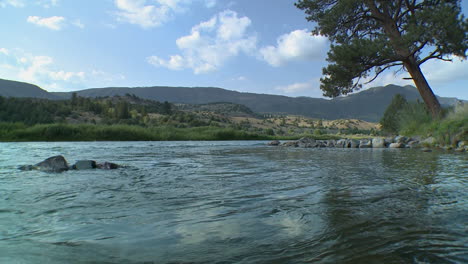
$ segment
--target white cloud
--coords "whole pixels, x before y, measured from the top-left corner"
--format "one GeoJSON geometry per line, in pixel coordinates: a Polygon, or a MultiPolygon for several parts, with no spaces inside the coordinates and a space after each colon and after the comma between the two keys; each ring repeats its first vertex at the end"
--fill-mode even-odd
{"type": "Polygon", "coordinates": [[[0,53],[3,53],[5,55],[9,55],[9,50],[5,48],[0,48],[0,53]]]}
{"type": "Polygon", "coordinates": [[[52,70],[49,74],[52,79],[55,80],[65,81],[69,81],[75,78],[82,79],[84,79],[86,74],[83,72],[69,72],[61,71],[53,72],[52,70]]]}
{"type": "Polygon", "coordinates": [[[183,9],[180,4],[186,1],[180,0],[157,0],[156,3],[158,4],[147,4],[147,0],[115,0],[116,7],[120,10],[116,14],[119,21],[137,25],[141,26],[143,28],[150,28],[159,26],[168,21],[171,17],[174,12],[179,12],[183,9]]]}
{"type": "MultiPolygon", "coordinates": [[[[26,0],[0,0],[0,7],[5,7],[10,6],[18,8],[21,8],[26,6],[26,0]]],[[[58,5],[59,0],[40,0],[34,1],[28,0],[29,2],[28,4],[32,3],[36,5],[38,5],[44,8],[50,8],[58,5]]]]}
{"type": "Polygon", "coordinates": [[[323,93],[320,89],[320,82],[319,78],[317,78],[304,82],[298,82],[287,85],[279,86],[275,87],[275,90],[283,94],[290,95],[305,95],[313,97],[322,97],[323,99],[323,93]]]}
{"type": "Polygon", "coordinates": [[[27,18],[27,22],[34,24],[38,26],[45,27],[54,30],[61,30],[65,24],[65,18],[60,16],[56,16],[48,17],[43,18],[38,16],[30,16],[27,18]]]}
{"type": "Polygon", "coordinates": [[[209,20],[201,23],[193,27],[190,34],[177,39],[176,43],[183,55],[173,55],[167,60],[161,58],[157,56],[151,56],[147,58],[147,61],[154,66],[165,67],[172,70],[191,69],[197,74],[210,72],[219,69],[227,60],[240,54],[240,53],[251,54],[256,48],[257,39],[255,35],[248,35],[247,30],[251,23],[249,17],[238,17],[238,13],[228,10],[218,14],[209,20]]]}
{"type": "Polygon", "coordinates": [[[85,77],[85,72],[73,72],[61,70],[54,70],[54,62],[52,58],[47,56],[32,56],[30,57],[23,57],[19,59],[22,65],[19,70],[18,77],[22,80],[34,83],[38,83],[48,81],[52,83],[56,81],[71,82],[76,82],[83,81],[85,77]]]}
{"type": "Polygon", "coordinates": [[[325,57],[328,44],[327,37],[310,35],[312,34],[305,29],[303,30],[296,30],[281,36],[277,39],[277,45],[264,47],[260,49],[260,53],[263,59],[264,60],[271,65],[276,67],[281,66],[291,61],[306,60],[321,60],[325,57]]]}
{"type": "Polygon", "coordinates": [[[305,83],[295,83],[288,85],[284,86],[280,86],[276,87],[276,90],[281,91],[285,93],[293,93],[302,92],[313,89],[312,83],[308,82],[303,82],[305,83]]]}
{"type": "Polygon", "coordinates": [[[59,0],[39,0],[35,3],[45,8],[50,8],[58,5],[59,0]]]}
{"type": "MultiPolygon", "coordinates": [[[[434,84],[438,86],[441,84],[446,84],[456,80],[468,80],[468,61],[463,61],[457,58],[452,58],[454,62],[450,62],[439,60],[432,60],[427,62],[420,67],[430,85],[434,84]]],[[[412,77],[405,70],[395,71],[398,68],[392,68],[383,73],[373,82],[366,84],[364,83],[370,80],[372,76],[362,81],[365,89],[378,86],[385,86],[391,84],[399,85],[403,86],[408,85],[415,85],[412,79],[403,79],[412,77]]]]}
{"type": "MultiPolygon", "coordinates": [[[[1,52],[6,56],[0,56],[0,77],[10,79],[24,81],[38,85],[49,91],[65,91],[74,88],[83,88],[108,84],[112,84],[115,80],[122,80],[126,77],[122,75],[114,75],[98,70],[86,71],[73,71],[62,69],[57,65],[52,57],[40,55],[35,55],[29,54],[21,50],[16,49],[8,51],[8,54],[1,52]]],[[[0,48],[0,51],[7,49],[0,48]]]]}
{"type": "Polygon", "coordinates": [[[19,8],[20,7],[24,7],[25,5],[23,1],[21,0],[0,0],[0,7],[4,8],[5,7],[10,6],[19,8]]]}
{"type": "Polygon", "coordinates": [[[148,63],[152,64],[152,65],[165,67],[172,70],[180,70],[184,68],[184,64],[185,62],[183,57],[179,55],[172,55],[169,60],[163,60],[156,56],[151,56],[147,58],[148,63]]]}
{"type": "Polygon", "coordinates": [[[462,60],[458,58],[450,58],[454,61],[449,62],[438,60],[433,60],[429,61],[422,65],[422,70],[429,82],[436,82],[440,83],[463,79],[464,80],[468,80],[468,60],[462,60]]]}
{"type": "Polygon", "coordinates": [[[248,17],[244,17],[238,18],[236,13],[231,11],[227,11],[222,13],[218,16],[219,20],[219,26],[217,34],[219,39],[228,41],[235,39],[241,39],[245,33],[246,29],[251,25],[251,21],[248,17]]]}
{"type": "Polygon", "coordinates": [[[202,2],[206,8],[212,8],[217,5],[217,0],[142,0],[114,0],[118,10],[115,14],[118,21],[132,24],[140,26],[146,29],[160,26],[169,21],[178,13],[183,13],[190,9],[187,7],[195,2],[202,2]]]}

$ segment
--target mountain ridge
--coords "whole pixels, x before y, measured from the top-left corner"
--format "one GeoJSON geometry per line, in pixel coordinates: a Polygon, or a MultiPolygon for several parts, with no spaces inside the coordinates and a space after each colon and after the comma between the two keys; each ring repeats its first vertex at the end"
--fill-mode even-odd
{"type": "Polygon", "coordinates": [[[9,97],[28,97],[46,99],[59,99],[61,98],[43,89],[36,85],[24,82],[21,82],[12,80],[0,79],[0,96],[9,97]]]}
{"type": "MultiPolygon", "coordinates": [[[[387,85],[371,88],[343,97],[339,97],[328,100],[322,98],[302,97],[290,97],[282,95],[261,94],[233,91],[215,87],[176,87],[164,86],[142,87],[117,87],[93,88],[76,91],[77,95],[83,97],[103,97],[132,94],[145,99],[155,100],[160,102],[167,101],[172,103],[193,104],[204,104],[226,102],[244,105],[256,112],[261,114],[300,115],[316,118],[333,120],[334,119],[360,119],[373,122],[379,121],[383,113],[395,94],[403,94],[410,102],[421,98],[416,88],[412,86],[387,85]]],[[[0,80],[0,95],[16,97],[34,97],[50,99],[64,99],[71,98],[73,92],[47,92],[36,85],[4,80],[0,80]],[[18,88],[18,83],[25,91],[17,91],[17,96],[11,88],[5,89],[7,82],[13,82],[18,88]],[[28,90],[31,96],[26,96],[28,90]],[[35,89],[41,91],[30,92],[35,89]]],[[[455,104],[459,99],[439,97],[441,104],[447,106],[455,104]]]]}

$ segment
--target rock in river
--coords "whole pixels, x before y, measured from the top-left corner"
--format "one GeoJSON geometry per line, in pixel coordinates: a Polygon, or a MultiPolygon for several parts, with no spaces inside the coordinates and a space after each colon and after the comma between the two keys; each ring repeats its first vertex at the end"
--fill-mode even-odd
{"type": "Polygon", "coordinates": [[[92,160],[79,160],[81,161],[77,161],[72,167],[73,169],[78,170],[94,169],[98,167],[97,166],[96,161],[92,160]]]}
{"type": "Polygon", "coordinates": [[[30,171],[31,170],[38,170],[48,172],[61,172],[66,171],[70,169],[78,170],[97,169],[95,168],[104,169],[117,169],[121,167],[120,165],[114,163],[108,162],[101,163],[97,164],[95,160],[80,160],[76,162],[73,166],[69,167],[67,162],[63,156],[54,156],[34,165],[24,165],[19,167],[20,170],[30,171]]]}
{"type": "Polygon", "coordinates": [[[389,148],[403,148],[406,146],[402,143],[391,143],[389,146],[389,148]]]}
{"type": "Polygon", "coordinates": [[[275,140],[272,141],[267,144],[270,146],[278,146],[282,143],[279,142],[281,141],[275,140]]]}
{"type": "Polygon", "coordinates": [[[60,155],[59,156],[55,156],[48,158],[45,160],[33,166],[34,168],[35,169],[43,171],[52,172],[60,172],[65,171],[69,169],[68,164],[64,157],[60,155]]]}
{"type": "Polygon", "coordinates": [[[372,147],[375,148],[385,148],[385,140],[381,138],[373,138],[372,141],[372,147]]]}
{"type": "Polygon", "coordinates": [[[109,162],[105,162],[103,163],[97,164],[97,168],[102,169],[118,169],[120,166],[114,163],[109,162]]]}

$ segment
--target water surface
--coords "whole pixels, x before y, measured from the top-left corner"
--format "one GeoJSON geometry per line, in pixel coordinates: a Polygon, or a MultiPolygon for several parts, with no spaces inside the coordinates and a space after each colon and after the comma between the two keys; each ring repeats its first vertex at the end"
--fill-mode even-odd
{"type": "Polygon", "coordinates": [[[97,142],[75,143],[0,143],[0,263],[468,263],[468,155],[439,152],[427,153],[410,150],[372,149],[307,149],[267,147],[264,142],[97,142]],[[117,170],[69,171],[57,175],[37,171],[25,172],[17,170],[18,165],[33,164],[53,155],[64,155],[70,163],[83,159],[114,162],[128,166],[117,170]]]}

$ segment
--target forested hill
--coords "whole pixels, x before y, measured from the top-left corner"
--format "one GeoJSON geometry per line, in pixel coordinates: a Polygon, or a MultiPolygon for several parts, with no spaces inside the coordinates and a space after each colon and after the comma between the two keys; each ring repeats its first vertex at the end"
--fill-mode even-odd
{"type": "MultiPolygon", "coordinates": [[[[411,86],[405,86],[389,85],[384,87],[376,87],[357,93],[345,97],[341,97],[330,100],[306,97],[291,97],[276,95],[261,94],[237,92],[218,88],[212,88],[196,87],[192,88],[182,87],[145,87],[125,88],[121,87],[107,88],[98,88],[83,90],[77,92],[79,96],[88,97],[101,97],[118,95],[133,94],[146,99],[176,103],[199,104],[204,104],[216,102],[229,102],[244,105],[258,113],[267,113],[300,115],[331,120],[338,119],[347,119],[351,118],[360,119],[368,121],[379,121],[386,108],[390,103],[395,94],[401,94],[411,101],[421,98],[415,87],[411,86]]],[[[453,98],[439,98],[443,105],[453,105],[457,99],[453,98]]],[[[69,98],[72,93],[61,93],[56,95],[69,98]]]]}
{"type": "MultiPolygon", "coordinates": [[[[248,93],[227,90],[219,88],[195,87],[191,88],[185,87],[139,87],[131,88],[125,87],[97,88],[75,91],[80,97],[103,97],[132,94],[141,98],[163,102],[167,101],[172,103],[193,104],[207,104],[221,102],[225,102],[243,105],[258,113],[264,113],[296,115],[332,120],[339,119],[359,119],[374,122],[380,120],[384,111],[396,94],[401,94],[409,100],[415,100],[420,98],[418,91],[413,86],[403,86],[390,85],[383,87],[376,87],[344,97],[337,98],[330,100],[306,97],[291,97],[276,95],[248,93]]],[[[56,99],[70,99],[73,93],[49,93],[34,85],[6,80],[0,80],[0,96],[9,97],[26,97],[56,99]]],[[[443,105],[452,105],[456,102],[456,98],[439,98],[443,105]]]]}

